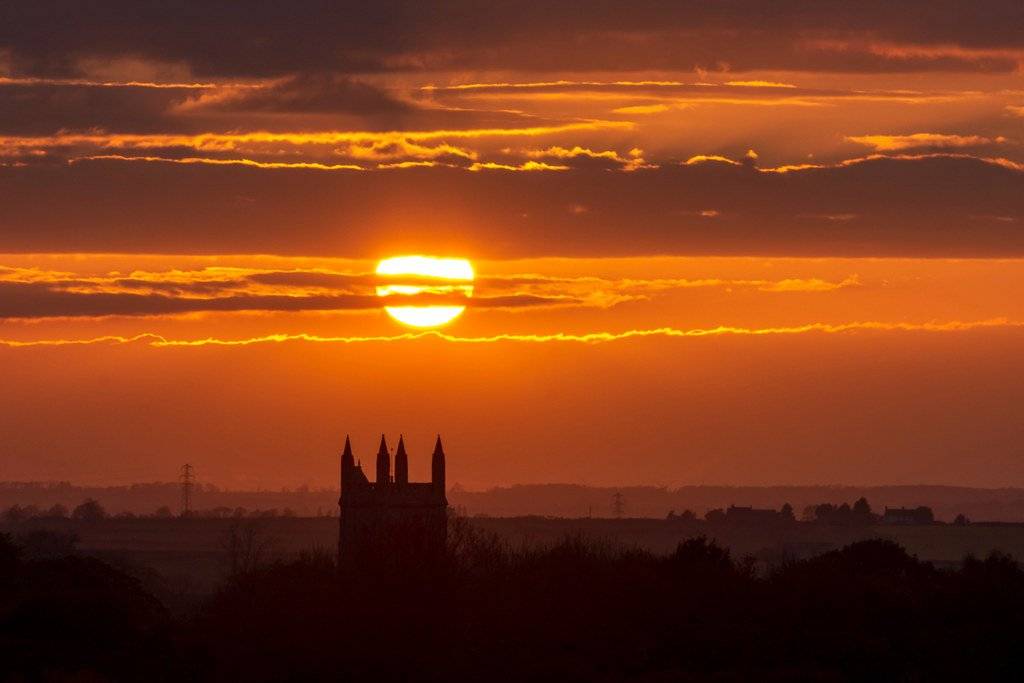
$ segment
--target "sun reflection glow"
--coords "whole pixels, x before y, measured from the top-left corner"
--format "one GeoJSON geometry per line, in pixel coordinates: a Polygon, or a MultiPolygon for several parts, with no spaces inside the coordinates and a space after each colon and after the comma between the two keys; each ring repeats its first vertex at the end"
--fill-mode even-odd
{"type": "MultiPolygon", "coordinates": [[[[461,297],[472,297],[474,272],[469,260],[458,258],[445,258],[417,255],[390,257],[381,261],[376,268],[377,275],[393,277],[395,281],[378,285],[376,289],[377,295],[383,297],[396,297],[426,294],[449,295],[461,297]],[[402,282],[403,277],[412,278],[413,282],[402,282]]],[[[464,305],[408,305],[404,306],[386,306],[385,310],[394,319],[406,325],[419,328],[437,327],[451,322],[465,310],[464,305]]]]}

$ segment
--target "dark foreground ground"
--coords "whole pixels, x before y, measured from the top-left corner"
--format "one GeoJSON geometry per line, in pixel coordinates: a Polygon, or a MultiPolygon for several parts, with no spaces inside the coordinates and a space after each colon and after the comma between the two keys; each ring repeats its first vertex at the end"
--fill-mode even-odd
{"type": "MultiPolygon", "coordinates": [[[[773,562],[740,558],[715,542],[678,528],[671,551],[661,554],[637,547],[670,534],[626,520],[601,528],[632,532],[633,546],[595,541],[577,534],[542,544],[540,534],[573,530],[569,522],[491,520],[474,525],[455,519],[446,552],[399,566],[392,562],[341,572],[330,551],[297,551],[309,539],[333,542],[331,520],[274,520],[261,529],[199,520],[140,520],[99,522],[80,530],[84,542],[77,549],[64,532],[21,527],[18,536],[0,535],[0,680],[9,681],[783,681],[1018,681],[1024,658],[1019,639],[1024,626],[1024,572],[1014,560],[999,553],[942,567],[915,558],[890,539],[860,540],[806,559],[780,558],[773,562]],[[220,572],[203,591],[190,591],[132,560],[123,548],[129,529],[136,558],[181,555],[174,567],[183,572],[208,562],[220,572]],[[509,524],[532,543],[509,543],[480,527],[509,524]],[[274,533],[276,550],[263,542],[274,533]]],[[[798,526],[798,542],[819,543],[808,524],[798,526]]],[[[929,526],[929,532],[960,531],[929,526]]]]}

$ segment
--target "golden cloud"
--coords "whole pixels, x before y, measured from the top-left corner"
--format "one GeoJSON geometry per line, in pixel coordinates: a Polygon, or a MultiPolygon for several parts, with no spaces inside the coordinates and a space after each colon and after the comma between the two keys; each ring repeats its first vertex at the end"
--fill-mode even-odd
{"type": "Polygon", "coordinates": [[[298,169],[336,171],[342,170],[351,171],[365,170],[362,166],[351,164],[326,164],[314,162],[267,162],[248,159],[228,159],[197,157],[176,158],[153,156],[101,155],[91,155],[68,160],[72,163],[81,161],[106,160],[137,162],[151,162],[192,165],[197,164],[231,166],[245,166],[264,169],[298,169]]]}
{"type": "Polygon", "coordinates": [[[935,133],[917,133],[905,135],[879,135],[847,136],[845,140],[870,147],[879,152],[890,151],[897,151],[925,147],[951,148],[964,147],[972,147],[993,144],[1001,144],[1006,142],[1006,138],[1000,137],[991,138],[974,135],[940,134],[935,133]]]}
{"type": "Polygon", "coordinates": [[[466,169],[473,172],[484,170],[523,171],[565,171],[571,168],[565,165],[555,165],[534,161],[528,161],[521,164],[515,165],[492,162],[480,162],[474,163],[466,169]]]}

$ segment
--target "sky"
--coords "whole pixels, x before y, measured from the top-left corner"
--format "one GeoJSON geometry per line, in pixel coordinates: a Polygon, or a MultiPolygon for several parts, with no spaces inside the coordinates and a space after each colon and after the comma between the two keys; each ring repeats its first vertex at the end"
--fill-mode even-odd
{"type": "Polygon", "coordinates": [[[101,2],[57,2],[0,5],[0,479],[114,484],[173,480],[184,461],[206,482],[234,488],[336,485],[338,454],[348,433],[359,457],[371,461],[380,434],[407,437],[413,478],[426,478],[435,434],[447,444],[449,481],[470,488],[548,481],[593,484],[938,484],[1024,486],[1024,11],[1019,1],[883,1],[559,2],[101,2]],[[405,254],[465,259],[473,281],[377,272],[380,261],[405,254]],[[457,307],[448,324],[414,328],[384,310],[397,299],[412,307],[457,307]]]}

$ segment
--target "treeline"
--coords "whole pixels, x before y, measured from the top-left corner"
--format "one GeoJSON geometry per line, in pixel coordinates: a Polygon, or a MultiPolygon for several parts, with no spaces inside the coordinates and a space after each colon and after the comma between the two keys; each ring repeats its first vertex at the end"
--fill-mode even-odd
{"type": "MultiPolygon", "coordinates": [[[[160,506],[150,514],[122,511],[112,516],[99,501],[88,498],[70,510],[59,502],[44,510],[35,505],[13,505],[0,512],[0,521],[15,523],[35,519],[72,519],[84,521],[93,521],[111,518],[119,519],[188,517],[209,519],[297,517],[296,511],[288,507],[281,509],[273,508],[264,510],[222,506],[209,509],[192,510],[187,513],[175,512],[168,506],[160,506]]],[[[801,517],[802,521],[851,526],[876,524],[883,520],[883,516],[873,512],[866,498],[862,497],[852,504],[846,503],[839,504],[823,503],[806,506],[801,517]]],[[[790,522],[796,520],[792,506],[786,502],[778,511],[734,506],[706,511],[704,519],[713,523],[735,521],[777,521],[790,522]]],[[[919,506],[905,511],[925,523],[932,523],[935,517],[930,507],[919,506]]],[[[665,518],[671,521],[696,521],[697,515],[688,509],[678,514],[672,509],[665,518]]],[[[967,516],[960,514],[955,521],[958,525],[968,523],[967,516]]],[[[332,513],[321,511],[317,516],[333,516],[332,513]]]]}
{"type": "Polygon", "coordinates": [[[456,521],[447,552],[432,562],[364,568],[359,574],[339,571],[330,552],[311,552],[292,562],[241,562],[212,596],[185,612],[168,609],[153,580],[75,553],[72,546],[42,539],[0,537],[0,646],[7,675],[15,680],[87,680],[302,681],[306,680],[447,681],[701,681],[1016,680],[1024,656],[1018,641],[1024,622],[1024,572],[1014,559],[996,553],[985,559],[968,558],[958,570],[940,570],[911,556],[889,540],[862,541],[808,560],[782,563],[765,572],[701,536],[684,540],[667,556],[571,537],[549,546],[513,547],[456,521]]]}
{"type": "Polygon", "coordinates": [[[615,517],[615,493],[621,494],[622,517],[664,518],[670,510],[681,511],[690,510],[699,518],[714,510],[723,510],[733,504],[778,510],[788,502],[800,518],[806,507],[826,503],[838,506],[864,497],[874,502],[877,508],[927,505],[933,511],[936,519],[951,522],[961,513],[975,520],[1024,521],[1024,490],[1018,488],[986,489],[949,486],[916,485],[863,487],[843,486],[687,486],[676,488],[642,486],[614,488],[561,484],[536,484],[493,488],[483,491],[470,491],[453,488],[448,497],[452,505],[464,509],[471,515],[513,516],[540,515],[564,517],[615,517]]]}
{"type": "MultiPolygon", "coordinates": [[[[807,505],[804,509],[800,520],[807,523],[849,527],[865,527],[880,524],[936,524],[934,512],[929,506],[920,505],[913,507],[887,508],[883,514],[875,513],[866,497],[860,497],[852,505],[846,502],[835,504],[827,502],[807,505]]],[[[797,521],[793,507],[787,502],[778,510],[731,505],[724,509],[719,508],[706,511],[703,519],[711,525],[732,524],[758,524],[762,525],[789,524],[797,521]]],[[[697,520],[696,514],[688,509],[678,514],[672,509],[665,518],[671,522],[693,522],[697,520]]],[[[960,512],[954,519],[953,524],[964,525],[971,523],[967,516],[960,512]]]]}
{"type": "MultiPolygon", "coordinates": [[[[883,486],[879,487],[813,486],[764,487],[686,486],[675,489],[647,486],[614,488],[559,484],[523,485],[493,488],[483,491],[467,491],[456,483],[447,494],[451,505],[469,515],[509,516],[612,517],[664,518],[670,510],[692,510],[698,516],[735,504],[777,509],[787,502],[798,512],[824,501],[838,506],[864,496],[882,507],[928,505],[937,520],[952,521],[960,512],[976,520],[1024,521],[1024,489],[980,489],[944,486],[883,486]],[[619,505],[615,505],[615,494],[620,494],[619,505]]],[[[167,482],[103,487],[76,486],[70,483],[0,482],[0,507],[19,505],[47,509],[57,503],[71,509],[87,497],[101,501],[112,515],[126,513],[149,515],[162,506],[178,512],[181,498],[180,484],[167,482]]],[[[194,507],[223,516],[232,516],[240,507],[248,517],[254,510],[293,510],[297,516],[329,516],[337,513],[338,489],[305,486],[255,491],[227,490],[202,481],[195,486],[194,507]]]]}
{"type": "MultiPolygon", "coordinates": [[[[70,519],[89,522],[110,519],[166,519],[176,517],[185,517],[201,519],[226,519],[294,517],[299,516],[292,508],[249,509],[242,507],[229,508],[225,506],[208,509],[191,510],[187,513],[175,512],[168,506],[160,506],[151,513],[139,513],[124,511],[111,515],[99,501],[89,498],[70,510],[65,505],[57,503],[44,510],[33,504],[23,505],[15,504],[0,512],[0,521],[13,524],[38,519],[70,519]]],[[[332,516],[326,512],[320,511],[317,516],[332,516]]]]}

